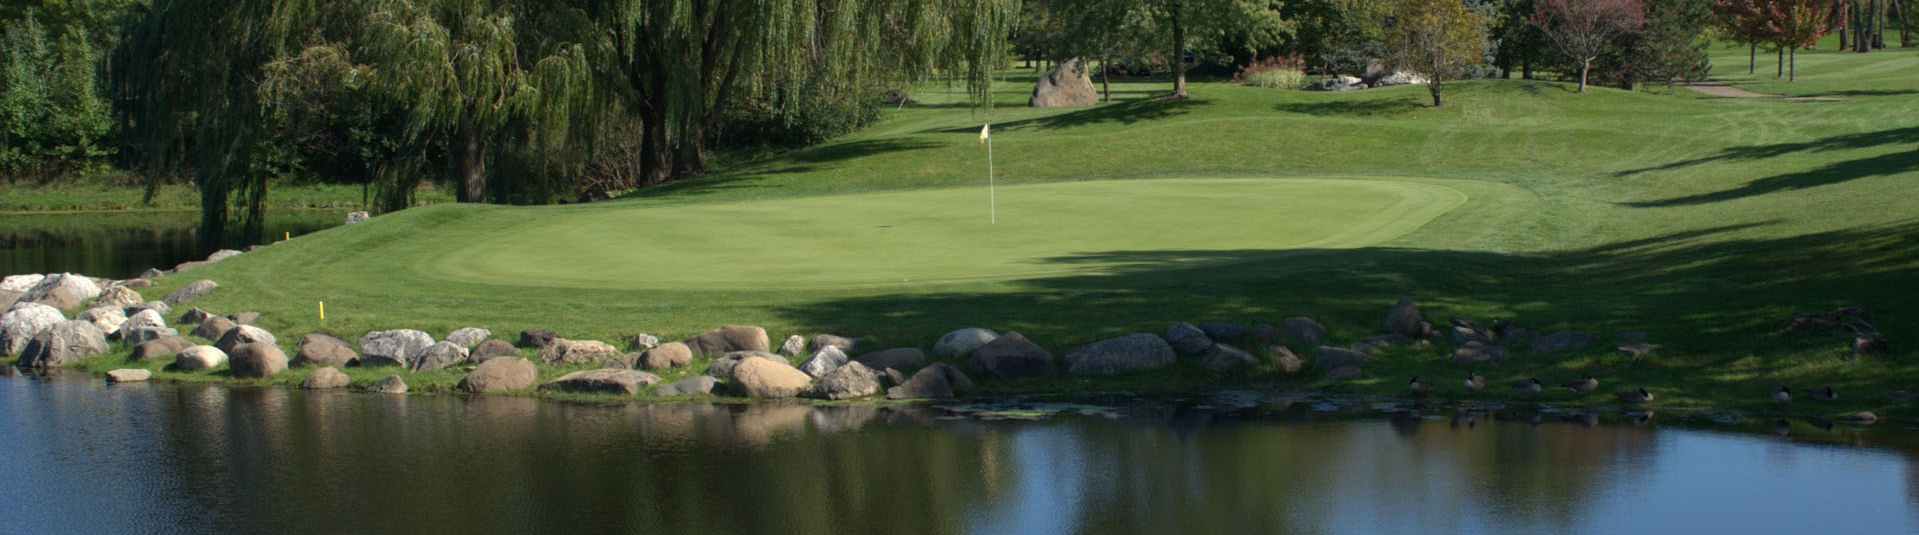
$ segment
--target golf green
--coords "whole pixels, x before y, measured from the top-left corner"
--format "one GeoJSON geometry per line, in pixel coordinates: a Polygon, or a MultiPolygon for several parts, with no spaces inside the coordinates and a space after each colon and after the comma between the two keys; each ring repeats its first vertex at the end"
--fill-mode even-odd
{"type": "Polygon", "coordinates": [[[1115,265],[1102,254],[1124,251],[1235,251],[1362,247],[1402,236],[1466,201],[1465,194],[1442,186],[1402,181],[1334,179],[1158,179],[1053,183],[998,187],[991,207],[986,187],[958,188],[671,206],[604,205],[560,210],[540,209],[540,218],[513,208],[475,214],[460,221],[459,236],[421,252],[408,266],[419,275],[469,283],[615,289],[818,288],[983,280],[1010,280],[1062,274],[1099,273],[1115,265]]]}

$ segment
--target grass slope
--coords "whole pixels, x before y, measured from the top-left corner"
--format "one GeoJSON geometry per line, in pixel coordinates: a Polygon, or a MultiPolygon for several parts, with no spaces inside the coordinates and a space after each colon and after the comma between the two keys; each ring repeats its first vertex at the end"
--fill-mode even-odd
{"type": "MultiPolygon", "coordinates": [[[[951,227],[926,230],[925,240],[881,239],[870,229],[843,243],[813,232],[908,220],[977,221],[985,155],[974,139],[983,115],[953,103],[935,88],[881,124],[838,142],[730,165],[727,171],[596,205],[528,208],[436,205],[302,238],[162,281],[145,293],[153,297],[198,277],[218,280],[226,287],[194,304],[214,311],[259,310],[283,340],[317,329],[352,338],[369,329],[420,328],[437,335],[472,324],[503,333],[550,327],[569,337],[614,340],[641,331],[676,339],[724,323],[759,324],[780,335],[825,332],[872,337],[876,346],[929,346],[942,332],[967,325],[1020,331],[1058,354],[1085,342],[1132,332],[1161,332],[1174,321],[1273,322],[1293,314],[1318,317],[1341,343],[1366,338],[1400,296],[1419,300],[1429,318],[1511,319],[1534,330],[1578,329],[1606,335],[1601,347],[1543,357],[1518,356],[1497,370],[1450,364],[1445,346],[1389,348],[1360,380],[1333,388],[1396,395],[1412,374],[1445,379],[1476,371],[1504,381],[1536,376],[1551,383],[1590,373],[1604,380],[1603,393],[1641,385],[1658,392],[1661,406],[1698,405],[1772,411],[1764,396],[1773,385],[1832,386],[1850,394],[1831,404],[1800,403],[1792,411],[1829,414],[1866,408],[1909,418],[1915,411],[1872,393],[1919,386],[1914,303],[1919,277],[1918,96],[1903,92],[1919,72],[1911,53],[1803,52],[1795,84],[1744,78],[1745,50],[1716,50],[1717,75],[1761,91],[1821,93],[1857,88],[1844,103],[1715,98],[1662,88],[1636,92],[1597,88],[1575,95],[1565,83],[1500,79],[1449,84],[1446,108],[1426,108],[1419,86],[1323,94],[1195,83],[1193,101],[1133,99],[1086,109],[1021,109],[1029,76],[1009,79],[991,115],[1001,184],[1057,184],[1101,179],[1286,178],[1436,186],[1464,194],[1466,202],[1387,242],[1311,243],[1290,229],[1329,232],[1328,215],[1369,197],[1305,202],[1239,198],[1127,225],[1207,230],[1192,243],[1106,236],[1080,246],[1037,238],[987,263],[1040,256],[1083,269],[977,279],[978,266],[897,253],[992,239],[951,227]],[[1863,305],[1892,341],[1893,353],[1856,362],[1845,357],[1846,336],[1775,333],[1785,315],[1863,305]],[[1612,354],[1610,333],[1645,329],[1660,351],[1634,360],[1612,354]],[[885,269],[910,269],[943,282],[866,285],[885,269]],[[792,227],[791,234],[749,235],[756,217],[792,227]],[[897,198],[930,200],[904,207],[879,201],[897,198]],[[686,282],[683,287],[648,288],[653,280],[686,282]],[[789,217],[816,208],[822,222],[789,217]],[[319,300],[327,301],[327,321],[314,318],[319,300]]],[[[1128,388],[1178,389],[1228,382],[1304,388],[1318,375],[1286,376],[1271,365],[1222,378],[1187,362],[1171,372],[1092,380],[1077,378],[981,385],[987,393],[1128,388]]],[[[1107,223],[1064,220],[1067,235],[1097,235],[1107,223]]],[[[1122,82],[1123,97],[1144,97],[1164,85],[1122,82]]],[[[1560,390],[1546,400],[1603,403],[1607,395],[1575,396],[1560,390]]],[[[1191,180],[1195,196],[1221,183],[1191,180]]]]}

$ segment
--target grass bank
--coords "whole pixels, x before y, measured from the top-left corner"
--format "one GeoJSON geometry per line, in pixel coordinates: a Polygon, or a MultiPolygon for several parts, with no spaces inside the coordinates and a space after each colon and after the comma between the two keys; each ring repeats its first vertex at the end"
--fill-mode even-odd
{"type": "MultiPolygon", "coordinates": [[[[55,212],[182,211],[198,211],[200,206],[199,190],[190,184],[162,184],[157,187],[150,202],[146,200],[144,186],[122,181],[76,177],[39,184],[21,182],[0,187],[0,214],[31,214],[55,212]]],[[[364,190],[357,185],[318,184],[272,184],[265,205],[270,209],[364,209],[364,190]]],[[[416,194],[421,203],[452,202],[452,195],[428,183],[416,194]]]]}

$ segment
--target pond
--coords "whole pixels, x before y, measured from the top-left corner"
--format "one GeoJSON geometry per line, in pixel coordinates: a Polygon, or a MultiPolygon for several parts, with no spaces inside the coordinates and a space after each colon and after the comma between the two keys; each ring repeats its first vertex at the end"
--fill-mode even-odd
{"type": "MultiPolygon", "coordinates": [[[[191,211],[159,212],[71,213],[23,215],[0,215],[0,275],[69,272],[104,278],[132,278],[150,268],[167,269],[186,261],[204,259],[213,247],[204,247],[195,237],[199,214],[191,211]]],[[[304,234],[342,224],[346,211],[278,211],[269,213],[261,236],[243,237],[223,246],[232,249],[304,234]]]]}
{"type": "Polygon", "coordinates": [[[15,499],[4,532],[533,532],[564,526],[587,532],[732,533],[1514,533],[1892,533],[1919,530],[1919,481],[1912,430],[1760,420],[1751,428],[1663,414],[1648,419],[1521,411],[1419,413],[1253,394],[1194,400],[1110,400],[1082,405],[1005,401],[948,405],[580,404],[511,397],[415,396],[178,384],[109,385],[94,376],[0,377],[0,485],[15,499]]]}

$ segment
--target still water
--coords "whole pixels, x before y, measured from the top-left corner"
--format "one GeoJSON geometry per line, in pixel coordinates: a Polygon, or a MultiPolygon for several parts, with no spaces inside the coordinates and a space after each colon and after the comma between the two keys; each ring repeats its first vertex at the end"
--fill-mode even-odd
{"type": "MultiPolygon", "coordinates": [[[[204,259],[211,250],[219,248],[197,242],[195,234],[199,213],[190,211],[158,212],[0,215],[0,275],[70,272],[105,278],[131,278],[150,268],[167,269],[186,261],[204,259]]],[[[296,236],[336,226],[343,222],[345,211],[280,211],[268,213],[261,236],[242,236],[220,247],[235,248],[282,239],[289,234],[296,236]]]]}
{"type": "Polygon", "coordinates": [[[0,377],[0,483],[14,503],[0,524],[4,532],[519,533],[570,528],[582,532],[847,534],[1036,533],[1905,533],[1914,532],[1919,482],[1908,430],[1793,424],[1785,436],[1667,423],[1584,423],[1572,418],[1414,416],[1318,412],[1310,402],[1263,401],[1226,406],[1121,401],[1031,420],[990,418],[1029,412],[979,413],[933,406],[648,404],[592,405],[497,397],[412,396],[162,384],[109,385],[94,377],[0,377]]]}

